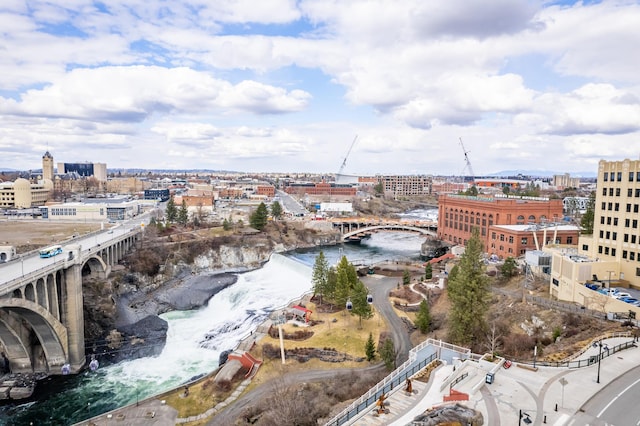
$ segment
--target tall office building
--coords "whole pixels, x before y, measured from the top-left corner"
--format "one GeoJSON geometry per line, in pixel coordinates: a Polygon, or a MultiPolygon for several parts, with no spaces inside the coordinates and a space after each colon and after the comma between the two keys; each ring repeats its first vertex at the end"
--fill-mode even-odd
{"type": "Polygon", "coordinates": [[[48,151],[43,155],[42,162],[42,168],[43,176],[42,174],[43,179],[47,179],[53,181],[54,179],[54,162],[53,157],[48,151]]]}
{"type": "Polygon", "coordinates": [[[82,163],[58,163],[58,168],[57,172],[60,174],[69,173],[76,173],[80,176],[87,177],[93,177],[99,181],[103,182],[107,182],[107,168],[105,163],[93,163],[86,162],[82,163]]]}
{"type": "Polygon", "coordinates": [[[639,229],[640,213],[640,161],[626,159],[622,161],[600,161],[597,180],[596,200],[594,208],[594,226],[592,238],[580,238],[581,249],[593,257],[606,261],[617,261],[620,266],[620,274],[635,285],[640,285],[640,233],[639,229]]]}

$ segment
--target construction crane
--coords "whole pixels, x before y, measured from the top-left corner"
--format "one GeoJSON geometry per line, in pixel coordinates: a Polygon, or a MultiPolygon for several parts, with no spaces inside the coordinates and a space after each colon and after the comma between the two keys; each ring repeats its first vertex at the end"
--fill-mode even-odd
{"type": "Polygon", "coordinates": [[[351,144],[346,154],[338,172],[336,175],[336,183],[338,179],[338,178],[342,173],[345,167],[350,153],[358,137],[358,135],[356,135],[351,144]]]}
{"type": "Polygon", "coordinates": [[[459,138],[460,144],[462,149],[464,153],[465,162],[466,164],[464,169],[463,170],[462,174],[464,177],[464,171],[467,170],[472,180],[473,181],[475,177],[468,154],[471,151],[467,151],[464,146],[461,138],[459,138]]]}

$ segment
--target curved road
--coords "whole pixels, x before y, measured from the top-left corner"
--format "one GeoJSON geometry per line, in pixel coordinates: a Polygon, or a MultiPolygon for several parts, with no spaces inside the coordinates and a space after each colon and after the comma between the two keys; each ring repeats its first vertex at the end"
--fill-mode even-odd
{"type": "MultiPolygon", "coordinates": [[[[271,394],[276,383],[283,380],[287,383],[317,381],[352,372],[373,371],[384,370],[384,363],[360,369],[309,370],[286,374],[280,377],[272,379],[244,394],[228,407],[208,421],[206,425],[234,424],[235,420],[241,417],[245,408],[257,402],[271,394]]],[[[390,290],[396,286],[398,281],[398,277],[368,276],[361,279],[371,293],[374,299],[373,303],[375,307],[385,318],[391,329],[397,356],[396,360],[397,366],[408,358],[408,353],[412,346],[405,326],[401,319],[395,314],[387,296],[390,290]]]]}
{"type": "Polygon", "coordinates": [[[607,385],[584,404],[579,411],[585,413],[593,418],[596,425],[614,425],[618,426],[629,425],[636,425],[640,424],[640,406],[638,403],[638,396],[640,393],[640,365],[630,370],[607,385]]]}

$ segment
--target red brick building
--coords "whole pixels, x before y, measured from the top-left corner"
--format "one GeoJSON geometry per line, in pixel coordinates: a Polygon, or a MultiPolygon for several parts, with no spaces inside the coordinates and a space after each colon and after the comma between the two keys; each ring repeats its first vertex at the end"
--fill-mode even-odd
{"type": "Polygon", "coordinates": [[[288,194],[296,194],[301,196],[306,194],[310,196],[324,195],[329,196],[356,197],[356,188],[350,185],[345,185],[323,182],[321,183],[293,183],[286,187],[285,190],[288,194]]]}
{"type": "Polygon", "coordinates": [[[545,226],[535,225],[494,225],[489,228],[489,242],[484,246],[487,253],[494,254],[501,258],[523,256],[527,250],[539,250],[547,244],[577,245],[579,236],[580,229],[578,226],[567,224],[545,226]]]}
{"type": "Polygon", "coordinates": [[[443,241],[453,244],[465,244],[470,237],[473,228],[478,227],[486,250],[490,249],[490,228],[494,225],[515,225],[546,224],[560,221],[563,216],[563,205],[561,199],[549,199],[533,197],[475,197],[458,195],[444,194],[439,197],[438,237],[443,241]]]}
{"type": "Polygon", "coordinates": [[[261,195],[269,198],[273,198],[275,195],[275,187],[271,185],[258,185],[256,188],[256,193],[257,195],[261,195]]]}

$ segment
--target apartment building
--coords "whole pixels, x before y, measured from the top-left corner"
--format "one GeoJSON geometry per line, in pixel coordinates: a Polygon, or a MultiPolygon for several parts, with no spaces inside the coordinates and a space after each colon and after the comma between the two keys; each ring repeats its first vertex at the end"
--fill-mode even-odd
{"type": "Polygon", "coordinates": [[[593,235],[580,238],[580,248],[582,253],[592,257],[610,261],[615,261],[619,266],[615,272],[617,276],[621,274],[640,287],[640,160],[632,160],[626,159],[622,161],[600,161],[598,170],[593,235]]]}
{"type": "Polygon", "coordinates": [[[389,176],[379,176],[378,180],[382,185],[384,193],[391,195],[394,197],[402,196],[423,195],[427,195],[431,194],[431,186],[432,180],[431,176],[419,175],[391,175],[389,176]]]}
{"type": "Polygon", "coordinates": [[[580,178],[571,178],[569,174],[566,173],[562,175],[553,175],[552,185],[558,189],[571,188],[580,188],[580,178]]]}

